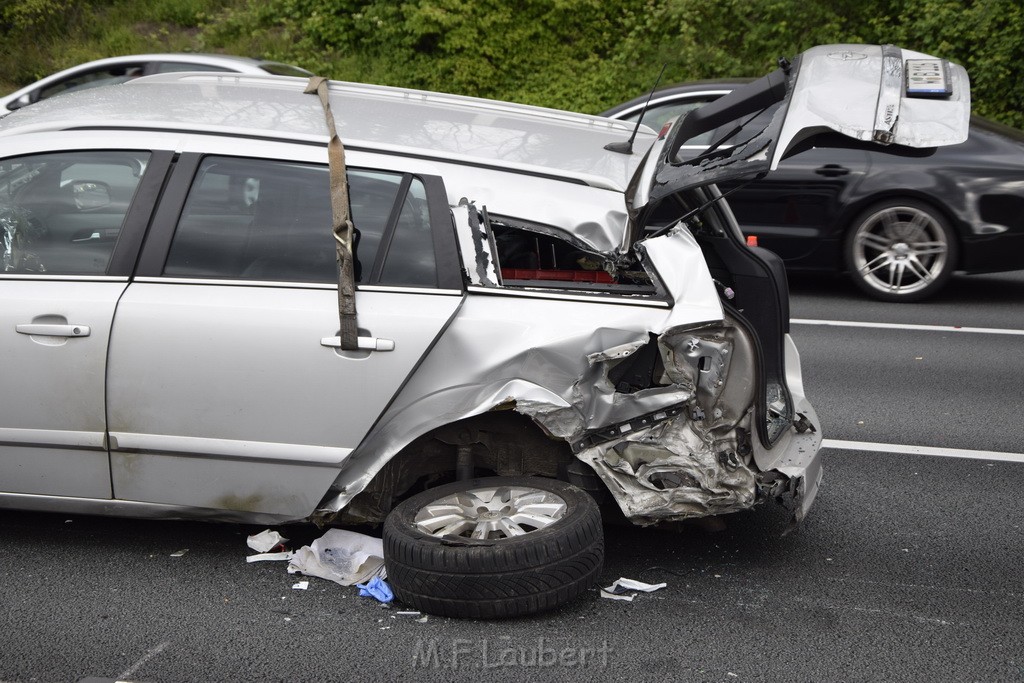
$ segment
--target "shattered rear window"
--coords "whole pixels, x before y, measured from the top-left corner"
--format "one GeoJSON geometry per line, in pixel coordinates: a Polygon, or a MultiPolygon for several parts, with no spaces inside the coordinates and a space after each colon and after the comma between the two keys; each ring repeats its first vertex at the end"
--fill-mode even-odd
{"type": "Polygon", "coordinates": [[[573,243],[562,231],[509,218],[490,216],[489,220],[496,250],[498,263],[503,285],[509,287],[530,287],[572,289],[638,294],[654,294],[656,290],[650,276],[634,258],[630,257],[617,261],[573,243]]]}

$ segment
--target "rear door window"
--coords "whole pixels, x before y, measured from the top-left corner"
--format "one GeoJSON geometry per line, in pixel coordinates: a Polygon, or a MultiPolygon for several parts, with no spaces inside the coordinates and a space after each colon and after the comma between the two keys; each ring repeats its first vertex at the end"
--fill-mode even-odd
{"type": "MultiPolygon", "coordinates": [[[[329,172],[326,166],[282,161],[208,157],[201,162],[178,223],[163,272],[165,276],[318,283],[335,283],[338,278],[329,189],[329,172]]],[[[423,182],[408,174],[356,169],[348,169],[351,214],[356,229],[355,262],[356,282],[431,287],[438,285],[431,226],[423,182]]]]}

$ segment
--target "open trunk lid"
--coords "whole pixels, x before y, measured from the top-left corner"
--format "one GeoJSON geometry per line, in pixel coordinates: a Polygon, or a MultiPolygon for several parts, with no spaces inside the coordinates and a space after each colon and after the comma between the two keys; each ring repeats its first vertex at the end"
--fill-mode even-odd
{"type": "Polygon", "coordinates": [[[905,148],[926,148],[960,143],[967,139],[970,110],[969,79],[963,67],[928,55],[894,46],[843,44],[814,47],[796,57],[792,63],[780,59],[780,69],[678,119],[669,131],[662,131],[631,184],[629,199],[636,238],[642,234],[644,211],[666,196],[693,187],[726,180],[756,177],[776,168],[783,157],[811,146],[886,145],[892,153],[913,153],[905,148]],[[680,148],[687,140],[714,130],[713,141],[706,151],[696,157],[680,158],[680,148]]]}

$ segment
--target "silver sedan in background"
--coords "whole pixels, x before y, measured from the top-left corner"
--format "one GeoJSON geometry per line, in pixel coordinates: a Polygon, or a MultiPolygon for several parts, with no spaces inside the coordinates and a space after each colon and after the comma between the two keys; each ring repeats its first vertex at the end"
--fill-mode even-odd
{"type": "Polygon", "coordinates": [[[181,53],[166,53],[117,56],[83,63],[50,75],[0,98],[0,115],[57,95],[100,86],[117,84],[142,76],[155,74],[190,71],[228,72],[310,77],[312,73],[295,66],[271,61],[226,55],[181,53]]]}

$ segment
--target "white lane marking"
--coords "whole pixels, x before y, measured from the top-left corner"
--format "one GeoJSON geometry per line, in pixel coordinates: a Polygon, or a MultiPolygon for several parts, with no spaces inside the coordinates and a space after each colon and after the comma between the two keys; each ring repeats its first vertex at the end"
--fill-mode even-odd
{"type": "Polygon", "coordinates": [[[1009,462],[1024,464],[1024,454],[988,451],[893,444],[825,439],[823,439],[821,447],[845,450],[863,451],[931,456],[1009,462]]]}
{"type": "Polygon", "coordinates": [[[170,646],[170,641],[164,641],[148,651],[134,664],[124,672],[119,675],[119,679],[123,680],[128,679],[147,662],[170,646]]]}
{"type": "Polygon", "coordinates": [[[892,329],[918,331],[932,331],[987,334],[1018,336],[1024,336],[1024,329],[989,328],[931,325],[905,324],[871,322],[823,320],[805,319],[790,319],[792,324],[816,326],[826,326],[880,329],[892,329]]]}

